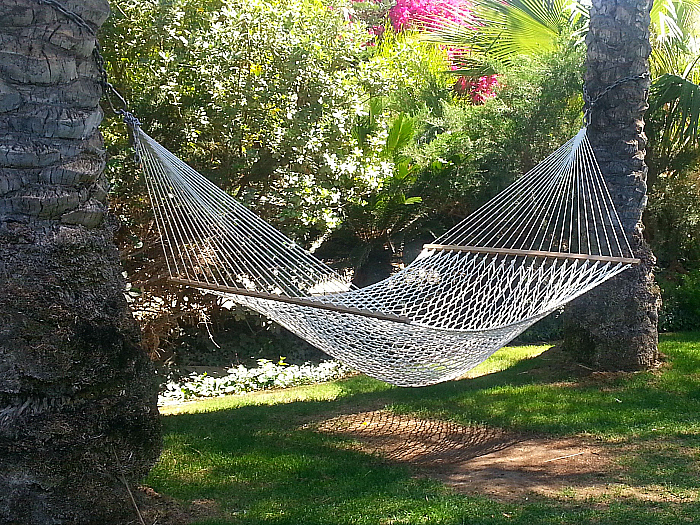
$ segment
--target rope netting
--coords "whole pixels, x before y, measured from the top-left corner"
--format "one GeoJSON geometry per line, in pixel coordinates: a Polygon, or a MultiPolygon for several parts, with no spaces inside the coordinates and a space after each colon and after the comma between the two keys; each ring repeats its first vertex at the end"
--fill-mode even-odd
{"type": "Polygon", "coordinates": [[[134,133],[171,276],[175,281],[207,290],[262,313],[332,356],[372,376],[401,386],[418,386],[459,377],[549,313],[636,263],[584,130],[518,180],[432,244],[426,245],[416,260],[400,272],[378,283],[359,290],[153,140],[137,126],[134,133]]]}

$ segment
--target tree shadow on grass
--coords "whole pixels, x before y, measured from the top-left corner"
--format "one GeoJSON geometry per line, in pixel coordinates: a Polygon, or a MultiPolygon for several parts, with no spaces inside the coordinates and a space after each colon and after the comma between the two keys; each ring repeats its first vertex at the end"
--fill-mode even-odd
{"type": "MultiPolygon", "coordinates": [[[[617,436],[616,440],[636,435],[649,440],[657,426],[668,427],[678,440],[700,426],[700,397],[697,382],[674,391],[664,391],[665,382],[650,374],[608,376],[603,380],[577,377],[571,370],[550,367],[557,355],[548,353],[519,363],[507,370],[472,379],[417,389],[379,388],[363,376],[342,382],[343,395],[333,401],[300,401],[275,405],[250,405],[210,412],[164,417],[166,449],[161,460],[146,482],[155,489],[184,501],[216,500],[222,518],[197,523],[326,525],[400,523],[487,524],[524,523],[676,523],[687,518],[700,519],[699,503],[652,502],[624,499],[610,503],[585,505],[554,498],[543,498],[518,504],[498,502],[482,497],[456,495],[434,480],[416,477],[413,469],[357,448],[356,436],[315,431],[314,422],[389,406],[394,413],[410,413],[428,420],[450,421],[465,428],[500,428],[516,434],[617,436]]],[[[628,482],[674,484],[684,491],[699,491],[697,478],[641,469],[628,482]]],[[[683,463],[682,447],[671,447],[665,461],[683,463]]],[[[692,365],[686,361],[682,368],[687,372],[692,365]]]]}

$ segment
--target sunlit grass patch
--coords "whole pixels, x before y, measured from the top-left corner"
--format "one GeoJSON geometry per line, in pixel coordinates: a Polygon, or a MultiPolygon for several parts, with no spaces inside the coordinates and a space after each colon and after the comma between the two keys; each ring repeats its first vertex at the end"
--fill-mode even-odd
{"type": "Polygon", "coordinates": [[[495,353],[486,360],[468,372],[464,377],[467,378],[473,378],[504,370],[517,364],[518,362],[536,357],[540,355],[551,347],[551,345],[526,345],[522,346],[515,346],[503,348],[495,353]]]}
{"type": "Polygon", "coordinates": [[[161,414],[165,415],[206,412],[237,408],[252,405],[274,405],[310,401],[327,401],[334,400],[344,395],[343,382],[330,382],[319,384],[238,395],[234,395],[200,400],[177,405],[164,406],[160,408],[161,414]]]}

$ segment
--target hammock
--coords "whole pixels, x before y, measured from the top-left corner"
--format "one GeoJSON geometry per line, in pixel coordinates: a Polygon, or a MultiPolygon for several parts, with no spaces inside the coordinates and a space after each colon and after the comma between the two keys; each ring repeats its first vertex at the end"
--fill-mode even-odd
{"type": "Polygon", "coordinates": [[[172,281],[214,293],[263,314],[330,355],[371,376],[399,386],[421,386],[460,377],[540,319],[636,263],[584,129],[545,160],[432,244],[427,244],[414,262],[390,278],[359,290],[319,260],[279,232],[175,156],[134,125],[134,134],[172,281]]]}

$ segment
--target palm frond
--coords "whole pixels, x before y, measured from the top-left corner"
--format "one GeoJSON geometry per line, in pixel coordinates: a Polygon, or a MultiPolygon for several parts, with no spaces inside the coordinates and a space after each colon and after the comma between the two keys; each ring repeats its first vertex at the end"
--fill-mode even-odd
{"type": "Polygon", "coordinates": [[[700,0],[655,0],[650,13],[651,19],[651,24],[657,37],[662,40],[669,39],[679,39],[688,34],[700,15],[700,0]]]}
{"type": "Polygon", "coordinates": [[[662,41],[669,39],[678,39],[682,37],[683,32],[678,22],[678,15],[676,7],[676,0],[657,0],[652,4],[652,9],[650,14],[651,18],[651,24],[654,29],[657,38],[662,41]]]}
{"type": "Polygon", "coordinates": [[[508,64],[515,60],[518,55],[546,52],[552,50],[560,36],[571,28],[572,19],[579,20],[583,9],[574,5],[577,0],[483,0],[471,7],[455,7],[446,16],[434,17],[424,22],[428,32],[423,36],[427,40],[458,48],[468,49],[474,55],[508,64]]]}
{"type": "Polygon", "coordinates": [[[691,142],[696,142],[700,135],[700,86],[683,77],[673,74],[665,74],[654,80],[650,92],[649,100],[651,113],[662,111],[666,112],[665,118],[666,124],[661,138],[662,144],[666,149],[672,146],[679,149],[691,142]]]}

